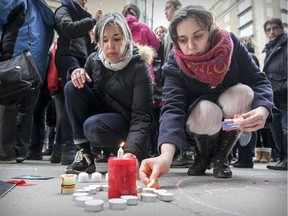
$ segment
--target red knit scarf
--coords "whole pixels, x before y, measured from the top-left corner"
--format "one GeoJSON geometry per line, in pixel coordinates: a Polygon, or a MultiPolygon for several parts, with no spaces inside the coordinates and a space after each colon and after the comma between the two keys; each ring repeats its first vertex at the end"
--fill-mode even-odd
{"type": "Polygon", "coordinates": [[[210,50],[206,53],[202,55],[197,56],[191,55],[186,55],[182,52],[178,46],[174,46],[174,57],[179,67],[188,75],[193,78],[197,79],[202,82],[215,86],[222,82],[230,66],[233,47],[233,43],[231,38],[230,33],[225,30],[219,29],[215,29],[212,36],[212,41],[210,50]]]}

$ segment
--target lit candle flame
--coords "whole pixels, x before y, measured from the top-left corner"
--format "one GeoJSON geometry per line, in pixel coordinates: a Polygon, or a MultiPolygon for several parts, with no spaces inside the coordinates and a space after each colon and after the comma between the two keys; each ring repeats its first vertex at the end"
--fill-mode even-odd
{"type": "Polygon", "coordinates": [[[156,182],[154,181],[156,180],[152,179],[149,184],[148,183],[146,187],[149,188],[156,182]]]}
{"type": "Polygon", "coordinates": [[[126,142],[122,142],[119,147],[123,147],[125,143],[126,142]]]}

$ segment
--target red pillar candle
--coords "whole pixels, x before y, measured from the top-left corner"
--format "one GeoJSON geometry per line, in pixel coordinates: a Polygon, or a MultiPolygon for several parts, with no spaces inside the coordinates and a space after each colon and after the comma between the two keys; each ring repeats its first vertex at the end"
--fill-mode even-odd
{"type": "Polygon", "coordinates": [[[136,158],[128,158],[110,157],[108,160],[108,171],[109,175],[108,182],[108,197],[109,199],[114,198],[119,198],[123,195],[132,195],[137,196],[137,187],[136,183],[137,179],[137,167],[136,158]]]}

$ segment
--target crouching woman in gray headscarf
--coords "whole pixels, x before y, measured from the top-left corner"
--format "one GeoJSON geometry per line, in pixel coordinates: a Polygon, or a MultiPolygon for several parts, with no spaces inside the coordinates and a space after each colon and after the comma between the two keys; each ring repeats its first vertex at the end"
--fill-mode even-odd
{"type": "Polygon", "coordinates": [[[95,29],[95,40],[99,47],[98,51],[91,54],[88,59],[84,68],[79,68],[73,71],[71,75],[71,80],[65,87],[65,95],[68,114],[72,127],[74,135],[74,143],[79,150],[74,161],[67,172],[72,173],[86,172],[90,173],[95,171],[94,157],[91,147],[104,147],[114,154],[116,153],[121,142],[126,142],[123,148],[126,157],[136,157],[141,161],[144,157],[148,147],[146,143],[150,130],[152,110],[152,81],[149,69],[149,64],[152,58],[153,52],[149,47],[141,47],[133,43],[130,30],[123,16],[118,13],[109,13],[100,18],[95,29]]]}

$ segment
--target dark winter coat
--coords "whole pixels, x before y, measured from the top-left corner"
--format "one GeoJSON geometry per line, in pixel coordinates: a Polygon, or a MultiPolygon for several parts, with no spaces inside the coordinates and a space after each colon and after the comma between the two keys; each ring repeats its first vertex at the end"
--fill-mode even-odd
{"type": "Polygon", "coordinates": [[[56,54],[56,59],[60,56],[73,56],[82,59],[86,60],[92,51],[91,39],[90,32],[93,28],[97,21],[76,2],[69,0],[61,0],[62,6],[55,11],[55,25],[54,27],[57,32],[59,36],[56,54]]]}
{"type": "Polygon", "coordinates": [[[102,97],[108,107],[120,113],[127,118],[130,123],[130,127],[124,148],[125,152],[129,152],[137,156],[137,158],[143,158],[144,152],[147,152],[148,146],[147,140],[150,134],[150,130],[152,119],[153,90],[151,77],[149,69],[149,63],[152,57],[152,50],[147,48],[134,46],[132,59],[128,65],[121,70],[116,72],[106,69],[103,65],[98,56],[99,52],[92,53],[87,60],[85,67],[85,70],[93,80],[91,88],[95,94],[102,97]],[[115,79],[109,86],[106,86],[107,90],[104,90],[104,84],[107,80],[111,76],[115,76],[115,79]],[[114,73],[117,73],[116,77],[114,73]]]}
{"type": "Polygon", "coordinates": [[[167,61],[162,68],[165,75],[165,79],[163,99],[164,104],[162,108],[162,115],[160,119],[160,129],[158,142],[159,146],[164,143],[170,143],[175,144],[179,149],[183,144],[184,141],[187,145],[187,142],[185,131],[185,125],[187,118],[188,110],[193,103],[201,98],[212,101],[214,101],[228,88],[240,83],[250,86],[254,92],[254,97],[251,108],[253,109],[259,106],[263,106],[266,107],[271,115],[273,106],[272,91],[270,84],[263,72],[259,69],[242,43],[231,32],[231,36],[234,45],[230,67],[222,83],[215,88],[211,88],[210,85],[200,82],[187,76],[178,66],[174,58],[173,50],[171,50],[167,61]]]}
{"type": "Polygon", "coordinates": [[[284,33],[277,38],[271,43],[267,44],[263,52],[266,52],[266,57],[264,61],[264,65],[263,70],[270,81],[271,83],[274,95],[275,98],[288,101],[287,100],[287,72],[288,74],[287,67],[287,51],[288,53],[287,44],[287,33],[284,33]]]}

